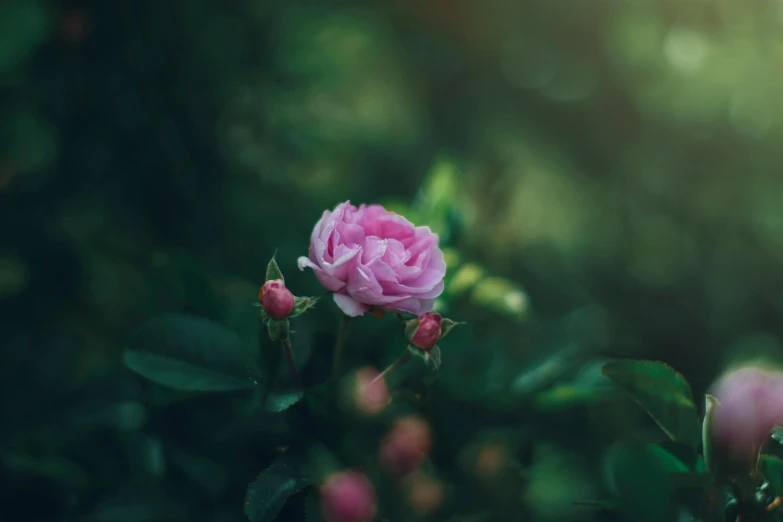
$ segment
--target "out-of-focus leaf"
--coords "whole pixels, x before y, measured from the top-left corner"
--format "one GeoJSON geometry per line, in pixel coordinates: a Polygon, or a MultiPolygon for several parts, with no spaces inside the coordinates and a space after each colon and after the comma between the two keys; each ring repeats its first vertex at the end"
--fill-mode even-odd
{"type": "Polygon", "coordinates": [[[620,510],[631,520],[638,522],[668,522],[675,520],[674,490],[672,480],[667,469],[668,457],[662,459],[662,453],[647,445],[631,443],[620,443],[611,449],[605,463],[610,487],[617,496],[620,510]]]}
{"type": "Polygon", "coordinates": [[[486,275],[486,271],[479,266],[473,263],[466,263],[459,267],[449,279],[447,290],[453,297],[457,297],[470,290],[486,275]]]}
{"type": "Polygon", "coordinates": [[[649,452],[655,456],[661,464],[664,469],[671,474],[680,473],[690,473],[691,469],[680,459],[659,445],[655,444],[649,444],[648,447],[649,452]]]}
{"type": "Polygon", "coordinates": [[[672,440],[683,443],[693,448],[697,447],[701,439],[701,425],[696,407],[693,402],[690,386],[683,376],[666,364],[659,362],[635,360],[621,360],[607,363],[602,371],[629,394],[656,422],[672,440]]]}
{"type": "Polygon", "coordinates": [[[442,240],[447,241],[449,236],[448,221],[449,213],[453,205],[457,190],[456,173],[457,165],[448,158],[438,158],[432,166],[419,191],[414,207],[422,222],[416,225],[427,225],[440,236],[442,240]]]}
{"type": "Polygon", "coordinates": [[[279,458],[270,466],[259,474],[255,481],[249,485],[246,496],[245,505],[245,513],[251,522],[271,522],[278,515],[288,498],[312,483],[303,461],[295,457],[284,456],[279,458]]]}
{"type": "Polygon", "coordinates": [[[41,2],[34,0],[6,0],[0,3],[0,74],[7,72],[21,63],[47,38],[51,25],[49,16],[41,2]]]}
{"type": "Polygon", "coordinates": [[[529,311],[529,300],[525,292],[518,286],[509,280],[497,277],[488,277],[478,282],[473,288],[471,295],[471,301],[477,306],[501,313],[510,318],[517,320],[525,319],[529,311]]]}
{"type": "Polygon", "coordinates": [[[85,518],[85,522],[156,522],[164,520],[173,522],[186,519],[187,509],[183,506],[172,502],[159,492],[141,488],[130,487],[121,491],[111,498],[99,504],[90,516],[85,518]]]}
{"type": "Polygon", "coordinates": [[[307,496],[305,506],[306,522],[323,522],[323,517],[321,513],[318,493],[315,491],[311,491],[307,496]]]}
{"type": "Polygon", "coordinates": [[[37,457],[9,451],[0,455],[0,461],[6,469],[16,472],[38,475],[58,483],[64,487],[76,488],[88,485],[88,478],[84,471],[75,463],[64,458],[55,456],[49,457],[37,457]]]}
{"type": "Polygon", "coordinates": [[[535,406],[541,409],[550,411],[571,408],[595,403],[603,398],[604,394],[597,390],[593,390],[583,387],[568,384],[564,384],[542,392],[538,394],[535,399],[535,406]]]}
{"type": "Polygon", "coordinates": [[[171,460],[186,475],[197,484],[204,488],[210,495],[217,496],[223,492],[227,481],[227,474],[223,467],[211,460],[203,457],[191,454],[176,448],[171,448],[168,453],[171,460]]]}
{"type": "Polygon", "coordinates": [[[769,484],[772,490],[773,496],[783,496],[783,459],[777,456],[764,454],[759,457],[758,466],[759,471],[769,484]]]}
{"type": "Polygon", "coordinates": [[[252,345],[244,342],[232,331],[218,324],[203,318],[179,314],[173,314],[151,320],[133,335],[129,341],[124,356],[125,363],[129,368],[154,382],[187,391],[227,391],[252,388],[258,383],[260,376],[252,345]]]}

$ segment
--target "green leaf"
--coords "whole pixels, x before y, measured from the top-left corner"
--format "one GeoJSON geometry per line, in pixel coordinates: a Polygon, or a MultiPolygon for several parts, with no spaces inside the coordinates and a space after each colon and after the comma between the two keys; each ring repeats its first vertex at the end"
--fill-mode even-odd
{"type": "Polygon", "coordinates": [[[284,340],[290,338],[290,324],[288,319],[277,320],[273,319],[269,319],[267,322],[267,334],[272,341],[284,340]]]}
{"type": "Polygon", "coordinates": [[[267,267],[265,279],[266,281],[275,280],[283,280],[284,282],[284,277],[275,259],[274,254],[267,267]]]}
{"type": "Polygon", "coordinates": [[[621,443],[611,449],[606,461],[607,473],[610,485],[617,496],[620,510],[631,520],[638,522],[664,522],[673,521],[675,517],[674,490],[673,483],[666,466],[672,463],[652,446],[633,443],[621,443]]]}
{"type": "Polygon", "coordinates": [[[287,500],[293,495],[312,483],[312,482],[301,458],[284,456],[279,458],[269,467],[260,473],[254,482],[250,484],[247,491],[244,509],[250,522],[272,522],[279,513],[287,500]]]}
{"type": "Polygon", "coordinates": [[[758,469],[761,474],[769,484],[773,494],[773,496],[783,496],[783,459],[773,455],[764,454],[759,457],[758,465],[758,469]]]}
{"type": "Polygon", "coordinates": [[[452,320],[447,318],[443,318],[441,325],[441,334],[440,338],[444,337],[456,326],[467,324],[463,322],[456,322],[452,320]]]}
{"type": "Polygon", "coordinates": [[[281,412],[286,410],[294,405],[302,399],[304,395],[301,390],[291,390],[293,391],[281,392],[274,392],[269,395],[266,400],[265,409],[271,412],[281,412]]]}
{"type": "Polygon", "coordinates": [[[183,473],[196,484],[202,487],[205,492],[214,497],[218,496],[223,492],[228,481],[228,474],[224,468],[217,463],[209,459],[183,451],[182,449],[169,447],[168,456],[171,462],[182,470],[183,473]]]}
{"type": "Polygon", "coordinates": [[[287,318],[293,318],[298,316],[304,313],[308,310],[316,305],[320,298],[318,297],[295,297],[295,304],[293,309],[287,318]]]}
{"type": "Polygon", "coordinates": [[[6,73],[26,60],[35,49],[44,43],[50,34],[52,27],[50,16],[46,9],[47,5],[39,1],[23,0],[4,0],[0,5],[0,75],[6,73]]]}
{"type": "Polygon", "coordinates": [[[154,382],[184,391],[228,391],[253,388],[261,377],[252,345],[244,342],[232,331],[207,319],[179,314],[172,314],[150,320],[129,339],[124,355],[124,362],[130,369],[154,382]]]}
{"type": "Polygon", "coordinates": [[[607,363],[603,368],[603,373],[627,392],[655,421],[671,439],[696,449],[701,439],[701,428],[698,413],[692,398],[690,387],[685,378],[669,366],[659,362],[635,360],[620,360],[607,363]]]}
{"type": "Polygon", "coordinates": [[[708,394],[705,397],[705,413],[702,426],[702,434],[703,456],[704,465],[707,473],[714,476],[715,472],[715,467],[713,449],[713,439],[712,430],[714,413],[718,404],[718,399],[708,394]]]}
{"type": "Polygon", "coordinates": [[[680,459],[659,445],[655,444],[649,444],[648,447],[649,452],[656,458],[664,469],[671,474],[678,473],[690,473],[691,469],[680,459]]]}

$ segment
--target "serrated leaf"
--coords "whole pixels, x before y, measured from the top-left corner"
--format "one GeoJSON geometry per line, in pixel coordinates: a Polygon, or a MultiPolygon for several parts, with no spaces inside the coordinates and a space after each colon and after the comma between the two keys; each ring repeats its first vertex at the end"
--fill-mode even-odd
{"type": "Polygon", "coordinates": [[[270,393],[266,400],[264,407],[267,411],[274,412],[281,412],[286,410],[294,405],[302,399],[304,395],[301,390],[291,390],[293,391],[270,393]]]}
{"type": "Polygon", "coordinates": [[[673,521],[675,517],[674,492],[672,480],[657,451],[648,446],[634,443],[621,443],[612,449],[607,459],[607,468],[610,485],[618,497],[619,508],[629,519],[638,522],[666,522],[673,521]]]}
{"type": "Polygon", "coordinates": [[[180,314],[171,314],[150,320],[129,339],[124,355],[124,362],[130,369],[154,382],[184,391],[229,391],[253,388],[261,376],[252,345],[241,340],[235,332],[204,318],[180,314]]]}
{"type": "Polygon", "coordinates": [[[279,513],[289,498],[312,483],[301,458],[284,456],[279,458],[270,466],[259,474],[254,482],[249,485],[247,492],[245,504],[245,513],[251,522],[272,522],[279,513]]]}
{"type": "Polygon", "coordinates": [[[696,448],[701,440],[701,427],[698,413],[692,398],[691,389],[685,378],[668,365],[660,362],[636,360],[621,360],[608,363],[603,367],[603,373],[627,392],[655,421],[672,440],[696,448]]]}

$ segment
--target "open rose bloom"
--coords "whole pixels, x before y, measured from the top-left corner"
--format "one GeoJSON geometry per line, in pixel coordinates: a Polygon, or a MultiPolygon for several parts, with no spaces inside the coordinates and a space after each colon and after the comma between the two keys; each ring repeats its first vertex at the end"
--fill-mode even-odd
{"type": "Polygon", "coordinates": [[[348,201],[337,206],[332,212],[326,211],[313,230],[308,257],[299,257],[298,264],[300,270],[310,266],[324,288],[333,292],[335,302],[347,316],[359,316],[375,307],[388,312],[403,312],[417,315],[432,310],[434,299],[442,293],[446,267],[441,250],[438,246],[438,236],[427,227],[416,227],[405,218],[378,205],[354,207],[348,201]]]}

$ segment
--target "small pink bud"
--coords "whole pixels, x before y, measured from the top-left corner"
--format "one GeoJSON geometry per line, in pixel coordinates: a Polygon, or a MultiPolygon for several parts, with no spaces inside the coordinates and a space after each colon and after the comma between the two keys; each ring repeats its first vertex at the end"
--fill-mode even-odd
{"type": "Polygon", "coordinates": [[[258,299],[263,309],[270,318],[278,320],[284,319],[290,314],[294,307],[295,303],[295,299],[292,293],[287,289],[283,280],[268,280],[262,287],[259,293],[258,299]]]}
{"type": "Polygon", "coordinates": [[[374,518],[377,512],[377,507],[375,491],[373,486],[364,474],[351,471],[336,473],[328,477],[320,488],[321,500],[321,511],[324,518],[327,522],[368,522],[374,518]]]}
{"type": "Polygon", "coordinates": [[[441,336],[441,324],[443,319],[439,313],[428,312],[419,316],[417,320],[418,324],[410,339],[412,345],[423,350],[428,350],[435,346],[441,336]]]}
{"type": "Polygon", "coordinates": [[[375,415],[384,409],[390,403],[390,394],[385,379],[377,377],[380,375],[378,371],[371,367],[365,367],[356,372],[351,393],[351,399],[357,410],[367,415],[375,415]]]}
{"type": "Polygon", "coordinates": [[[767,439],[775,426],[783,423],[783,373],[768,371],[753,367],[745,367],[732,371],[721,378],[713,385],[712,392],[719,402],[713,414],[712,434],[715,448],[736,461],[747,463],[753,462],[760,447],[767,439]]]}
{"type": "Polygon", "coordinates": [[[388,472],[401,477],[407,476],[416,471],[429,453],[431,446],[431,432],[428,424],[421,418],[410,416],[397,421],[381,443],[379,454],[379,460],[381,464],[388,472]]]}

